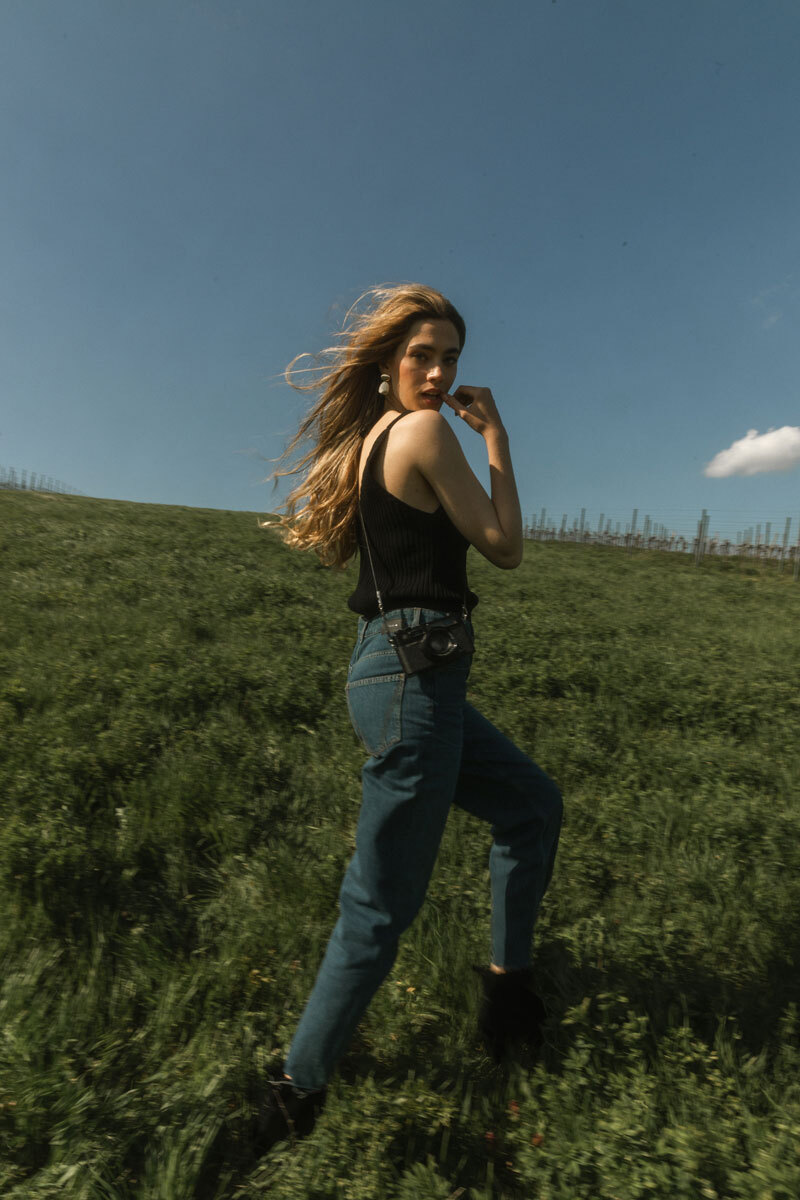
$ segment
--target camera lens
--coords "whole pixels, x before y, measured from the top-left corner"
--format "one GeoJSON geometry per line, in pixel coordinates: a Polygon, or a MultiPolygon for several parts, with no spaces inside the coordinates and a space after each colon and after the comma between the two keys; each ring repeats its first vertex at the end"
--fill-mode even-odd
{"type": "Polygon", "coordinates": [[[456,648],[456,644],[447,630],[432,630],[429,634],[427,648],[431,655],[438,657],[442,657],[450,653],[456,648]]]}

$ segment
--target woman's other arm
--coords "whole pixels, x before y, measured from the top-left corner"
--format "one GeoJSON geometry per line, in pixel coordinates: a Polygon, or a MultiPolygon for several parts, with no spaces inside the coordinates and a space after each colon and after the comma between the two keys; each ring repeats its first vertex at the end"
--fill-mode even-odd
{"type": "Polygon", "coordinates": [[[454,431],[441,413],[429,410],[414,413],[401,423],[404,435],[408,440],[408,451],[414,464],[435,492],[450,519],[468,541],[493,564],[503,569],[514,569],[522,560],[523,545],[521,512],[510,452],[508,435],[500,419],[490,389],[461,386],[452,397],[446,395],[445,400],[469,425],[483,436],[487,447],[491,484],[491,499],[469,465],[454,431]],[[472,401],[468,407],[460,402],[459,396],[472,401]]]}
{"type": "Polygon", "coordinates": [[[484,436],[487,448],[490,472],[491,501],[497,515],[498,521],[507,539],[511,561],[506,564],[510,569],[521,564],[523,553],[523,530],[520,503],[510,453],[509,440],[506,432],[503,428],[501,431],[491,431],[484,436]]]}

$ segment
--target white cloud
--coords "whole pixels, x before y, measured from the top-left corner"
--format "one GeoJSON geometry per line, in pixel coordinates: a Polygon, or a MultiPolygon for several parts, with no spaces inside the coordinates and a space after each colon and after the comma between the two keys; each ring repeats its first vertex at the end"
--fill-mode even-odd
{"type": "Polygon", "coordinates": [[[780,306],[785,288],[778,286],[764,289],[753,298],[753,304],[760,310],[762,318],[761,325],[762,329],[769,329],[782,319],[783,311],[780,306]]]}
{"type": "Polygon", "coordinates": [[[779,430],[771,429],[760,436],[755,429],[749,430],[745,437],[736,441],[728,448],[717,453],[704,470],[705,476],[720,478],[735,475],[751,476],[759,473],[790,470],[800,464],[800,427],[783,426],[779,430]]]}
{"type": "Polygon", "coordinates": [[[768,330],[782,320],[787,309],[791,312],[800,296],[800,290],[797,286],[791,274],[784,281],[761,289],[752,299],[752,304],[761,312],[761,329],[768,330]]]}

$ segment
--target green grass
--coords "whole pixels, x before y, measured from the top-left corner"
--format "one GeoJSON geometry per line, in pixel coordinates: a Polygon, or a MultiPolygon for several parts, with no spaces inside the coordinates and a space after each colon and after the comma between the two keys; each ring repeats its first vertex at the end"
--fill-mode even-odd
{"type": "Polygon", "coordinates": [[[453,810],[425,904],[330,1082],[327,1106],[311,1138],[260,1157],[247,1132],[266,1069],[283,1059],[336,918],[338,887],[354,846],[363,756],[348,721],[343,692],[357,618],[345,607],[356,567],[337,575],[257,528],[256,515],[0,491],[0,877],[2,981],[0,996],[0,1193],[10,1200],[79,1197],[413,1200],[715,1198],[794,1200],[800,1192],[800,804],[799,585],[771,566],[529,542],[520,569],[502,573],[470,551],[470,582],[480,596],[469,698],[557,781],[566,799],[556,870],[537,925],[533,954],[549,1016],[542,1055],[499,1070],[483,1054],[474,1029],[480,993],[469,964],[489,961],[488,827],[453,810]]]}

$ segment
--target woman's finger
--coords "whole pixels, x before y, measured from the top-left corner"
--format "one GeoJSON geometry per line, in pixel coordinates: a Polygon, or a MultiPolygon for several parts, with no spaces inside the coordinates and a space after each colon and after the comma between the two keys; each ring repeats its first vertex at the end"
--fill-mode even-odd
{"type": "Polygon", "coordinates": [[[469,388],[462,384],[456,391],[454,395],[464,407],[468,407],[472,404],[476,397],[477,389],[469,388]]]}
{"type": "Polygon", "coordinates": [[[453,395],[445,394],[444,398],[449,405],[458,413],[462,413],[468,411],[475,398],[472,394],[464,392],[458,388],[453,395]]]}
{"type": "Polygon", "coordinates": [[[464,411],[467,406],[457,399],[452,395],[445,393],[443,396],[444,401],[457,413],[464,411]]]}

